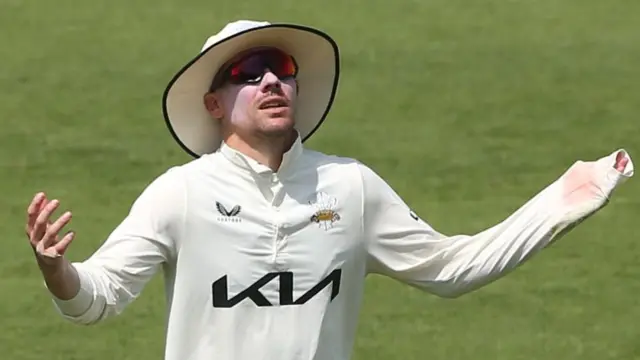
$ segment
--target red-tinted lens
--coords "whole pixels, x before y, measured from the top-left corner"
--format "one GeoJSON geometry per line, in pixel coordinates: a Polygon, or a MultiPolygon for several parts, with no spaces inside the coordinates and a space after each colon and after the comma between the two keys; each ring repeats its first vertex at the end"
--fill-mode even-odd
{"type": "Polygon", "coordinates": [[[263,74],[268,70],[281,79],[293,77],[297,74],[297,66],[294,59],[289,55],[281,51],[270,49],[252,53],[233,64],[228,70],[228,80],[234,83],[244,83],[259,82],[262,78],[263,74]]]}

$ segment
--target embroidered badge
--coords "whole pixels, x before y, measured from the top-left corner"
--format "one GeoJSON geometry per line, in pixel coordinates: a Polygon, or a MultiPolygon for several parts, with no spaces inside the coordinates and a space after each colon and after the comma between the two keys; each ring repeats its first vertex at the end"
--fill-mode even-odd
{"type": "Polygon", "coordinates": [[[223,206],[220,202],[216,202],[216,207],[218,211],[222,216],[218,217],[218,221],[227,222],[239,222],[242,220],[241,219],[237,217],[241,211],[241,207],[238,205],[234,206],[231,210],[227,210],[224,205],[223,206]]]}
{"type": "Polygon", "coordinates": [[[316,208],[316,212],[311,216],[310,221],[318,224],[318,226],[327,230],[333,227],[334,223],[335,223],[341,219],[340,215],[336,211],[337,200],[334,198],[323,192],[316,194],[316,200],[308,203],[316,208]]]}

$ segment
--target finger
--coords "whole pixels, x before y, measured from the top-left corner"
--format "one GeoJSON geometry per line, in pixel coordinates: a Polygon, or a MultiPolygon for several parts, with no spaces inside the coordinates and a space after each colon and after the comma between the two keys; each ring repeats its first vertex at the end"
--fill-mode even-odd
{"type": "Polygon", "coordinates": [[[42,202],[41,201],[40,207],[38,211],[42,211],[44,208],[50,201],[47,200],[46,195],[45,195],[42,202]]]}
{"type": "Polygon", "coordinates": [[[44,236],[47,228],[47,224],[52,213],[56,210],[59,205],[59,200],[53,200],[45,205],[41,212],[37,216],[34,226],[30,234],[30,240],[37,243],[41,241],[43,236],[44,236]]]}
{"type": "MultiPolygon", "coordinates": [[[[46,194],[43,200],[40,205],[39,210],[38,208],[38,213],[40,213],[44,210],[47,205],[51,203],[51,200],[48,200],[46,196],[46,194]]],[[[50,220],[48,223],[50,224],[50,220]]]]}
{"type": "MultiPolygon", "coordinates": [[[[45,197],[41,204],[40,205],[40,209],[38,211],[40,214],[45,208],[51,201],[46,198],[46,195],[45,197]]],[[[52,222],[48,220],[47,223],[49,224],[52,222]]]]}
{"type": "Polygon", "coordinates": [[[624,171],[627,165],[629,160],[625,152],[623,151],[619,151],[616,156],[616,160],[615,169],[620,172],[624,171]]]}
{"type": "Polygon", "coordinates": [[[61,254],[57,253],[57,251],[55,247],[48,247],[47,249],[42,241],[38,243],[36,247],[36,251],[37,255],[42,256],[49,258],[56,258],[61,256],[61,254]]]}
{"type": "Polygon", "coordinates": [[[36,194],[29,205],[27,209],[27,217],[26,232],[28,236],[30,234],[35,222],[38,215],[40,211],[41,205],[46,197],[44,193],[41,192],[36,194]]]}
{"type": "Polygon", "coordinates": [[[64,255],[69,245],[73,240],[75,237],[75,232],[71,231],[70,231],[54,246],[55,250],[56,253],[60,255],[64,255]]]}
{"type": "Polygon", "coordinates": [[[68,211],[63,214],[53,223],[47,228],[44,236],[41,241],[45,249],[55,244],[58,237],[57,236],[63,227],[66,226],[71,219],[72,215],[70,211],[68,211]]]}

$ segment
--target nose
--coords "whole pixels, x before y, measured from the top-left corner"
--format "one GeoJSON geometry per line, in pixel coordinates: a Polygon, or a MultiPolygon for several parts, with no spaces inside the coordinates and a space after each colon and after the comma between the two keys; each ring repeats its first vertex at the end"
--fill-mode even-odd
{"type": "Polygon", "coordinates": [[[272,91],[274,90],[279,91],[281,87],[281,80],[272,72],[268,69],[266,69],[261,83],[261,90],[264,92],[271,90],[272,91]]]}

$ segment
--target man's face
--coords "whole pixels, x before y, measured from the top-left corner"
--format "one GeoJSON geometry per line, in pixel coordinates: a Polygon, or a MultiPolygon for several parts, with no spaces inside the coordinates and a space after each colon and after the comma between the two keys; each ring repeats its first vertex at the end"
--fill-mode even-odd
{"type": "Polygon", "coordinates": [[[227,77],[222,86],[217,88],[214,92],[205,96],[205,103],[212,115],[222,121],[223,132],[227,134],[234,133],[242,137],[275,137],[289,135],[294,128],[295,123],[294,114],[294,108],[297,91],[297,84],[295,78],[287,75],[292,70],[286,67],[292,64],[281,63],[287,60],[287,56],[283,54],[264,52],[264,49],[255,49],[236,58],[227,72],[227,77]]]}

